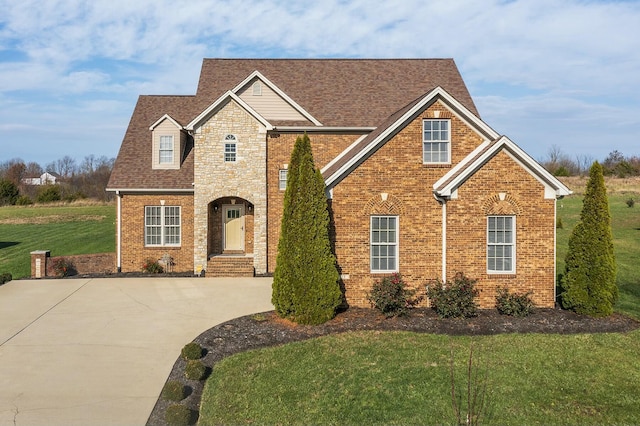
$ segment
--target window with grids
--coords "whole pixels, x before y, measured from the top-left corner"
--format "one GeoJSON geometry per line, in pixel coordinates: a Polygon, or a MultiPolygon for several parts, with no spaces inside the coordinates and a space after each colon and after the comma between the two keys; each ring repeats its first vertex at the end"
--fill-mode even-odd
{"type": "Polygon", "coordinates": [[[370,227],[370,246],[371,268],[371,272],[393,272],[398,271],[398,216],[372,216],[370,227]]]}
{"type": "Polygon", "coordinates": [[[181,208],[178,206],[145,206],[145,246],[179,246],[181,242],[180,238],[181,232],[181,208]]]}
{"type": "Polygon", "coordinates": [[[235,136],[230,134],[225,137],[224,150],[224,162],[236,162],[237,156],[237,140],[235,136]]]}
{"type": "Polygon", "coordinates": [[[286,169],[280,169],[279,172],[279,190],[283,191],[286,190],[287,180],[287,174],[288,170],[286,169]]]}
{"type": "Polygon", "coordinates": [[[160,136],[159,147],[159,164],[169,164],[173,163],[174,159],[173,160],[174,155],[173,142],[173,136],[160,136]]]}
{"type": "Polygon", "coordinates": [[[423,120],[423,163],[428,164],[446,164],[450,163],[450,120],[427,119],[429,120],[423,120]]]}
{"type": "Polygon", "coordinates": [[[487,268],[488,272],[501,273],[515,273],[515,216],[489,216],[487,224],[487,268]]]}

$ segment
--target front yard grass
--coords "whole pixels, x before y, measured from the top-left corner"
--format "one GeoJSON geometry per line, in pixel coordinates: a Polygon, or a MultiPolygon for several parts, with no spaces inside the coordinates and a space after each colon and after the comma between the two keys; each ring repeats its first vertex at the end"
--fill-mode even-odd
{"type": "Polygon", "coordinates": [[[251,423],[270,424],[455,424],[451,402],[450,352],[453,347],[456,388],[466,396],[466,372],[470,345],[474,345],[474,362],[481,370],[480,381],[486,380],[486,411],[481,423],[511,425],[534,424],[639,424],[640,406],[636,401],[640,391],[640,329],[630,333],[610,334],[552,335],[443,336],[402,332],[358,332],[335,335],[278,347],[244,353],[225,359],[216,365],[205,387],[202,400],[199,425],[251,423]]]}
{"type": "Polygon", "coordinates": [[[50,250],[52,256],[111,252],[115,252],[115,218],[116,210],[114,204],[96,203],[87,204],[76,203],[57,206],[7,206],[0,208],[0,273],[10,272],[14,279],[30,277],[30,252],[37,250],[50,250]]]}

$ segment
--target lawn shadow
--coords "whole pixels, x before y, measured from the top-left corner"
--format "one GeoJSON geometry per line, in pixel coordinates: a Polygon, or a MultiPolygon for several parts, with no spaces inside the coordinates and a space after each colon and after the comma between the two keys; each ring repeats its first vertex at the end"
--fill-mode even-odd
{"type": "Polygon", "coordinates": [[[20,242],[0,242],[0,249],[2,249],[13,246],[20,244],[20,242]]]}

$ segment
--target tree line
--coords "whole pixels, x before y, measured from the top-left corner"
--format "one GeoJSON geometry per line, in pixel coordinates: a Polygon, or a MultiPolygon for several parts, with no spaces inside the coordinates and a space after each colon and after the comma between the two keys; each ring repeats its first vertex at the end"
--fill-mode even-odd
{"type": "Polygon", "coordinates": [[[113,166],[115,159],[104,156],[97,157],[93,155],[88,155],[79,163],[72,157],[66,156],[42,166],[36,162],[25,162],[21,159],[16,158],[0,163],[0,205],[24,204],[30,204],[34,202],[69,201],[86,198],[108,201],[114,197],[105,191],[113,166]],[[35,185],[30,183],[29,178],[37,178],[46,172],[53,174],[57,177],[55,184],[49,184],[35,185]]]}
{"type": "MultiPolygon", "coordinates": [[[[558,146],[554,145],[550,149],[545,159],[540,162],[544,168],[556,176],[584,176],[588,174],[591,166],[594,162],[594,158],[588,155],[577,155],[573,157],[563,152],[558,146]]],[[[605,160],[600,163],[603,169],[604,176],[613,176],[623,178],[635,176],[640,176],[640,157],[635,155],[631,156],[626,156],[617,150],[614,150],[609,153],[605,160]]]]}

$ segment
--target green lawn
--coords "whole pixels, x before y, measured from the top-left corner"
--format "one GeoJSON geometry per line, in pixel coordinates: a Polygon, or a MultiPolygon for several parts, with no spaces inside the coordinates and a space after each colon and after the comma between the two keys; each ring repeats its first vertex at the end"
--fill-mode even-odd
{"type": "Polygon", "coordinates": [[[114,204],[98,204],[94,205],[71,204],[59,206],[29,206],[23,207],[13,206],[0,208],[0,273],[10,272],[14,278],[30,277],[30,252],[36,250],[50,250],[52,256],[109,252],[115,252],[115,220],[116,210],[114,204]]]}
{"type": "MultiPolygon", "coordinates": [[[[524,424],[561,425],[640,424],[640,330],[629,333],[561,335],[514,334],[493,336],[455,337],[409,333],[348,333],[236,355],[219,362],[207,382],[202,400],[199,425],[252,423],[267,424],[456,424],[451,404],[450,351],[454,347],[456,387],[466,392],[466,360],[473,341],[477,364],[486,375],[487,412],[481,420],[483,424],[520,425],[524,424]]],[[[611,194],[609,197],[620,293],[617,311],[640,319],[640,207],[629,208],[625,203],[631,194],[611,194]]],[[[558,213],[564,228],[558,230],[558,273],[562,272],[568,239],[582,207],[582,196],[572,196],[558,202],[558,213]]]]}
{"type": "Polygon", "coordinates": [[[640,394],[640,330],[624,334],[564,335],[510,335],[459,337],[398,332],[389,333],[359,332],[335,335],[263,350],[248,352],[225,359],[217,364],[204,389],[199,425],[233,424],[332,424],[339,425],[380,424],[455,424],[451,404],[450,351],[453,346],[455,362],[455,383],[466,399],[466,372],[469,348],[473,340],[475,360],[486,382],[486,413],[481,423],[506,425],[591,424],[640,424],[640,406],[637,399],[640,394]]]}

